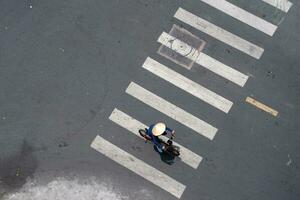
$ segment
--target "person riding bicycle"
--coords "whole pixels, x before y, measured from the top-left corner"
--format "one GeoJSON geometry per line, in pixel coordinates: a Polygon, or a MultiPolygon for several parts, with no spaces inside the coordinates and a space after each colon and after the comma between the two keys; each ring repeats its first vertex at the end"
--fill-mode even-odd
{"type": "Polygon", "coordinates": [[[150,136],[151,139],[153,143],[159,152],[162,153],[165,149],[166,148],[164,144],[163,146],[161,139],[157,136],[163,135],[167,135],[168,134],[167,131],[171,133],[171,138],[173,138],[175,133],[175,131],[167,127],[164,123],[160,122],[155,124],[150,125],[146,132],[148,136],[150,136]]]}

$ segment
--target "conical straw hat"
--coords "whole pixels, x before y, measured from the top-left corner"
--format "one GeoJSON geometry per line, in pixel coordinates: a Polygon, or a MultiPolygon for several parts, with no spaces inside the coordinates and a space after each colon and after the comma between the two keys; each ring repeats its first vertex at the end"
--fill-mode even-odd
{"type": "Polygon", "coordinates": [[[158,136],[164,133],[166,129],[166,125],[165,124],[160,122],[161,123],[158,123],[153,127],[152,132],[154,136],[158,136]]]}

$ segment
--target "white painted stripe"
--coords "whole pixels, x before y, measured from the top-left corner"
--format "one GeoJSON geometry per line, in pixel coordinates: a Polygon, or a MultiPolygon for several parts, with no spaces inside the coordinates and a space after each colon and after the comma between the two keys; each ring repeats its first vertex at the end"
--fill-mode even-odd
{"type": "Polygon", "coordinates": [[[235,18],[248,25],[271,36],[273,36],[274,32],[276,31],[277,27],[269,22],[254,15],[245,10],[238,7],[233,4],[232,4],[225,0],[201,0],[201,1],[206,3],[211,6],[229,15],[234,18],[235,18]]]}
{"type": "Polygon", "coordinates": [[[249,77],[249,76],[246,75],[230,67],[211,57],[203,53],[200,53],[199,57],[197,58],[196,63],[210,70],[215,72],[217,74],[237,84],[242,87],[244,86],[247,81],[249,77]]]}
{"type": "Polygon", "coordinates": [[[187,92],[192,95],[217,108],[222,111],[227,113],[229,111],[233,104],[232,102],[219,95],[195,82],[185,77],[171,69],[149,57],[148,57],[144,63],[142,67],[163,79],[169,82],[187,92]]]}
{"type": "Polygon", "coordinates": [[[186,186],[182,184],[165,174],[153,167],[147,164],[141,160],[135,157],[123,150],[99,136],[96,136],[90,146],[97,151],[103,154],[114,161],[130,170],[163,189],[175,196],[175,197],[180,198],[186,187],[186,186]]]}
{"type": "Polygon", "coordinates": [[[128,87],[127,86],[126,92],[139,100],[159,111],[163,113],[173,119],[192,129],[198,133],[210,139],[211,140],[213,139],[217,131],[217,129],[209,124],[203,121],[189,113],[165,100],[149,91],[136,84],[132,82],[131,82],[128,87]]]}
{"type": "MultiPolygon", "coordinates": [[[[138,131],[139,129],[143,129],[147,128],[147,126],[139,121],[135,119],[123,112],[115,108],[111,114],[109,118],[112,121],[126,129],[138,136],[141,137],[138,131]]],[[[195,169],[197,169],[202,159],[202,157],[191,151],[185,147],[175,142],[173,142],[174,145],[180,147],[180,155],[181,161],[185,163],[195,169]]],[[[163,135],[159,137],[166,142],[169,138],[163,135]]]]}
{"type": "Polygon", "coordinates": [[[290,1],[286,0],[261,0],[281,10],[285,12],[288,12],[292,5],[293,5],[290,1]]]}
{"type": "Polygon", "coordinates": [[[248,78],[248,76],[226,65],[207,55],[201,52],[187,44],[176,38],[172,36],[167,33],[163,32],[158,39],[158,42],[178,53],[181,55],[194,61],[198,64],[225,78],[242,87],[244,86],[248,78]]]}
{"type": "Polygon", "coordinates": [[[263,53],[264,49],[239,37],[239,36],[233,34],[207,21],[181,8],[179,8],[175,14],[174,17],[195,28],[221,41],[247,54],[257,59],[259,59],[263,53]]]}

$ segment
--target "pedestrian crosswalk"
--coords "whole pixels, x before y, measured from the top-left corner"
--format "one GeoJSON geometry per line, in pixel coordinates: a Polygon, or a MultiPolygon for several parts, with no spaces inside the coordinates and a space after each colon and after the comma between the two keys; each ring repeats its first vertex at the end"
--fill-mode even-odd
{"type": "Polygon", "coordinates": [[[182,55],[194,61],[198,64],[232,82],[242,87],[244,86],[248,78],[248,76],[224,64],[209,56],[204,53],[200,52],[187,44],[172,36],[164,32],[163,32],[158,39],[158,42],[165,46],[182,55]],[[188,53],[191,52],[193,53],[188,53]]]}
{"type": "Polygon", "coordinates": [[[233,104],[232,102],[219,95],[212,91],[211,91],[197,83],[189,79],[160,63],[149,57],[148,57],[144,63],[142,67],[163,79],[169,82],[187,92],[194,96],[226,113],[228,113],[233,104]]]}
{"type": "MultiPolygon", "coordinates": [[[[149,126],[147,126],[141,122],[135,119],[123,112],[116,108],[115,108],[109,117],[110,120],[117,124],[126,129],[132,133],[140,137],[140,136],[137,130],[146,128],[149,126]]],[[[180,148],[180,155],[181,161],[185,163],[191,167],[195,169],[197,169],[199,165],[202,160],[202,157],[193,152],[187,148],[175,142],[172,143],[180,148]]],[[[161,136],[161,139],[165,141],[165,142],[169,139],[165,136],[161,136]]]]}
{"type": "Polygon", "coordinates": [[[293,4],[287,0],[262,0],[262,1],[267,3],[285,12],[288,12],[291,7],[293,4]]]}
{"type": "MultiPolygon", "coordinates": [[[[167,100],[151,91],[147,89],[147,85],[138,83],[131,81],[125,91],[126,95],[134,98],[145,104],[143,105],[163,114],[183,127],[188,129],[204,137],[198,137],[199,140],[205,139],[209,142],[213,141],[218,131],[217,124],[211,125],[209,121],[204,121],[201,116],[197,116],[186,111],[183,105],[180,107],[176,105],[176,100],[167,100]]],[[[185,190],[186,186],[164,173],[141,160],[116,146],[102,137],[97,135],[89,146],[114,161],[174,196],[180,198],[185,190]]],[[[147,57],[141,67],[148,72],[153,74],[165,81],[169,83],[177,89],[181,90],[203,102],[211,108],[216,108],[216,112],[221,112],[227,116],[233,105],[233,102],[216,93],[195,81],[190,79],[173,69],[172,66],[164,64],[162,60],[147,57]]],[[[218,75],[220,79],[224,79],[228,80],[242,88],[247,82],[249,78],[246,71],[241,71],[238,66],[232,67],[215,59],[213,55],[208,55],[200,50],[203,49],[193,46],[188,42],[182,40],[176,36],[162,30],[160,35],[155,42],[159,43],[164,47],[186,59],[190,60],[199,65],[218,75]]],[[[234,31],[224,27],[220,27],[202,18],[183,8],[179,7],[173,17],[187,25],[193,27],[193,33],[189,35],[196,35],[200,31],[210,36],[215,40],[218,40],[256,59],[260,59],[264,51],[262,47],[250,42],[235,34],[234,31]]],[[[197,0],[204,2],[208,6],[215,8],[215,11],[224,13],[232,17],[231,20],[237,20],[259,32],[266,34],[270,39],[279,28],[279,27],[225,0],[197,0]]],[[[146,124],[134,118],[117,108],[114,108],[109,117],[110,121],[124,129],[124,134],[133,134],[138,137],[140,137],[138,130],[146,128],[146,124]]],[[[191,151],[188,144],[181,145],[179,141],[173,145],[180,147],[180,160],[194,170],[197,170],[203,159],[198,152],[191,151]]],[[[261,0],[261,2],[287,13],[293,4],[287,0],[261,0]]],[[[170,58],[172,64],[176,65],[180,62],[170,58]]],[[[167,137],[163,136],[160,138],[167,141],[167,137]]],[[[190,137],[194,138],[196,134],[191,134],[190,137]]],[[[183,32],[188,33],[185,29],[183,32]]]]}
{"type": "Polygon", "coordinates": [[[274,32],[276,31],[277,27],[269,22],[246,11],[225,0],[200,0],[203,2],[221,11],[250,26],[271,36],[273,36],[274,32]]]}
{"type": "Polygon", "coordinates": [[[182,8],[179,8],[175,14],[174,17],[183,22],[197,29],[198,30],[203,32],[215,38],[220,41],[225,43],[251,56],[257,59],[259,59],[262,55],[264,51],[264,49],[238,36],[234,34],[203,19],[186,10],[182,8]]]}
{"type": "Polygon", "coordinates": [[[97,151],[123,166],[135,173],[163,189],[167,191],[171,194],[178,198],[180,198],[186,187],[186,186],[175,180],[174,179],[142,161],[111,143],[98,135],[91,144],[91,147],[97,151]]]}
{"type": "Polygon", "coordinates": [[[218,129],[198,118],[184,110],[151,92],[144,88],[133,82],[131,82],[127,88],[126,93],[134,97],[155,109],[161,112],[180,123],[192,129],[196,132],[206,137],[211,140],[213,139],[218,129]]]}

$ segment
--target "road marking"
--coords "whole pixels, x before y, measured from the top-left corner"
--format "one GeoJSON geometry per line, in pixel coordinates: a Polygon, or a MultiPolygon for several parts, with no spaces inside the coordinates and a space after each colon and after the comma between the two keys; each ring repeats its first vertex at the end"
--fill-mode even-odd
{"type": "Polygon", "coordinates": [[[225,0],[201,0],[201,1],[206,3],[211,6],[223,12],[240,21],[254,28],[267,34],[271,36],[273,36],[274,32],[276,31],[277,27],[269,22],[254,15],[245,10],[238,7],[233,4],[232,4],[225,0]]]}
{"type": "Polygon", "coordinates": [[[239,37],[239,36],[233,34],[207,21],[181,8],[179,8],[175,14],[174,17],[183,22],[219,40],[257,59],[259,59],[260,58],[264,51],[264,49],[239,37]]]}
{"type": "Polygon", "coordinates": [[[187,58],[193,61],[197,61],[196,60],[200,53],[201,52],[197,49],[193,47],[171,35],[165,32],[163,32],[156,41],[167,47],[178,53],[186,58],[187,58]]]}
{"type": "Polygon", "coordinates": [[[290,1],[286,0],[261,0],[281,10],[285,12],[288,12],[292,5],[293,5],[290,1]]]}
{"type": "Polygon", "coordinates": [[[107,157],[113,160],[124,167],[139,175],[161,188],[175,196],[175,197],[180,198],[186,187],[186,186],[182,184],[165,174],[153,167],[116,146],[98,135],[93,141],[90,146],[97,151],[103,154],[107,157]]]}
{"type": "Polygon", "coordinates": [[[171,69],[160,63],[149,57],[148,57],[144,63],[142,68],[146,69],[154,74],[167,81],[171,83],[181,89],[211,105],[226,113],[229,111],[233,104],[232,102],[219,95],[195,82],[187,78],[171,69]]]}
{"type": "Polygon", "coordinates": [[[196,63],[208,69],[213,70],[214,70],[215,73],[233,82],[242,87],[244,86],[247,81],[249,77],[249,76],[242,73],[230,67],[211,57],[203,53],[200,53],[199,57],[197,58],[196,63]]]}
{"type": "Polygon", "coordinates": [[[223,77],[242,87],[244,86],[248,78],[248,76],[226,65],[207,55],[201,52],[182,41],[172,36],[167,33],[163,32],[160,36],[157,41],[163,45],[169,48],[183,56],[190,59],[194,61],[198,64],[223,77]]]}
{"type": "Polygon", "coordinates": [[[174,52],[169,48],[163,45],[160,46],[157,52],[157,53],[166,58],[169,59],[175,63],[184,67],[188,69],[191,69],[195,61],[196,60],[190,57],[192,56],[196,56],[197,58],[198,52],[201,52],[204,47],[206,42],[202,40],[185,29],[180,27],[179,26],[174,24],[168,34],[174,36],[178,39],[190,45],[182,46],[179,47],[185,52],[182,56],[178,56],[178,54],[174,54],[174,52]]]}
{"type": "Polygon", "coordinates": [[[127,93],[148,105],[161,112],[173,119],[192,129],[198,133],[212,140],[217,132],[217,128],[214,127],[189,113],[173,104],[165,100],[151,92],[134,83],[135,82],[131,82],[128,87],[127,86],[126,93],[127,93]]]}
{"type": "MultiPolygon", "coordinates": [[[[148,126],[135,119],[123,112],[115,108],[111,114],[109,118],[112,121],[124,128],[128,130],[132,133],[142,138],[139,133],[138,130],[147,128],[148,126]]],[[[175,142],[173,142],[174,145],[180,147],[180,155],[181,161],[185,163],[195,169],[197,169],[202,159],[202,157],[193,152],[181,145],[175,142]]],[[[159,137],[164,140],[166,142],[169,138],[163,135],[159,137]]]]}
{"type": "Polygon", "coordinates": [[[246,103],[247,101],[250,105],[251,104],[260,109],[271,114],[271,115],[276,116],[278,115],[278,111],[275,110],[262,103],[257,101],[254,99],[250,97],[247,97],[246,99],[246,103]]]}

